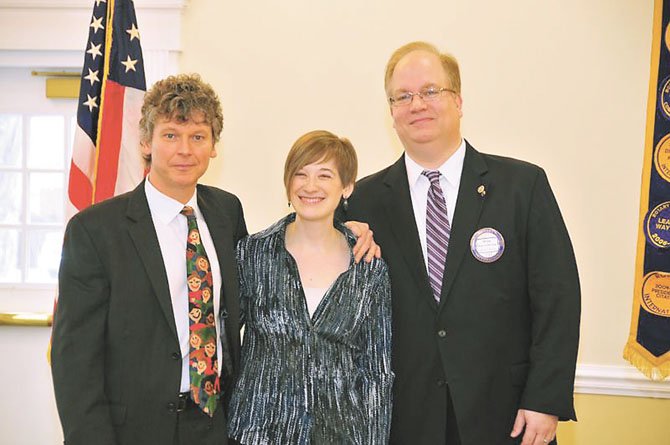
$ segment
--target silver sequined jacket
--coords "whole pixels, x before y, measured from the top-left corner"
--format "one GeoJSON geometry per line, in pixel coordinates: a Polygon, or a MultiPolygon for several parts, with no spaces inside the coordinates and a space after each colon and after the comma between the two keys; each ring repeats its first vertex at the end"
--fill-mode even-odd
{"type": "MultiPolygon", "coordinates": [[[[241,304],[245,329],[240,376],[232,395],[229,414],[229,435],[246,445],[271,444],[310,444],[314,445],[345,444],[375,445],[388,443],[391,415],[393,374],[391,368],[391,296],[387,267],[383,260],[375,259],[370,263],[350,261],[349,269],[339,276],[324,296],[313,317],[309,316],[296,262],[285,248],[285,228],[296,217],[293,213],[265,230],[241,240],[237,248],[241,304]]],[[[356,240],[345,226],[335,223],[336,228],[345,234],[351,246],[356,240]]]]}

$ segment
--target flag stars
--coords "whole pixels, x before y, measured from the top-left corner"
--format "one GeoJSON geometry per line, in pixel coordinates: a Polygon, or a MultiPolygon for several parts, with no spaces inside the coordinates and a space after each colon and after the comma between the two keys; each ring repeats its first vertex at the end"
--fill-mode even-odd
{"type": "Polygon", "coordinates": [[[139,31],[134,23],[133,23],[131,27],[132,28],[125,31],[130,35],[130,41],[134,41],[132,40],[136,38],[139,40],[140,40],[140,36],[139,31]]]}
{"type": "Polygon", "coordinates": [[[102,45],[103,44],[94,45],[93,42],[90,42],[90,49],[85,52],[92,55],[92,59],[95,60],[97,56],[102,56],[100,49],[102,45]]]}
{"type": "Polygon", "coordinates": [[[138,61],[139,60],[135,59],[134,60],[130,58],[130,55],[128,55],[126,61],[121,61],[120,63],[124,65],[126,69],[125,68],[125,73],[127,73],[131,70],[136,71],[135,65],[136,65],[138,61]]]}
{"type": "Polygon", "coordinates": [[[88,75],[83,77],[85,79],[90,81],[91,87],[96,81],[98,82],[100,81],[98,77],[98,74],[99,70],[93,71],[89,68],[88,69],[89,73],[88,75]]]}
{"type": "Polygon", "coordinates": [[[86,106],[89,108],[89,112],[93,112],[93,108],[97,108],[98,106],[96,102],[97,100],[97,96],[91,97],[91,96],[87,94],[87,98],[89,99],[82,104],[86,106]]]}
{"type": "Polygon", "coordinates": [[[90,25],[90,28],[94,28],[94,34],[96,34],[99,29],[104,29],[104,27],[102,24],[103,17],[97,18],[93,15],[93,19],[90,25]]]}

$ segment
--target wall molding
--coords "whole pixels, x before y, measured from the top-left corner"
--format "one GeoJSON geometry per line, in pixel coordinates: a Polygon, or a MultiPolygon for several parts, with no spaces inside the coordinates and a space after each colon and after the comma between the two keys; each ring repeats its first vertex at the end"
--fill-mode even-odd
{"type": "MultiPolygon", "coordinates": [[[[0,9],[4,8],[25,9],[41,9],[45,8],[54,9],[83,9],[92,10],[93,0],[0,0],[0,9]]],[[[134,0],[135,9],[183,9],[188,0],[134,0]]]]}
{"type": "Polygon", "coordinates": [[[670,378],[663,381],[654,381],[649,379],[637,369],[631,366],[595,365],[585,365],[577,365],[575,384],[575,393],[656,398],[670,398],[670,378]]]}
{"type": "MultiPolygon", "coordinates": [[[[52,68],[81,68],[87,43],[88,27],[95,0],[0,0],[0,68],[29,68],[33,69],[52,68]]],[[[145,70],[149,78],[154,80],[177,71],[179,55],[181,51],[181,31],[182,13],[189,0],[135,0],[135,6],[146,65],[145,70]]]]}

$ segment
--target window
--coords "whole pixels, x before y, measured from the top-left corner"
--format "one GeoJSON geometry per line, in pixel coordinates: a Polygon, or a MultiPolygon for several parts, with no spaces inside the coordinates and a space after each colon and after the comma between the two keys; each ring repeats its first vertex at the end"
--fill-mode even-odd
{"type": "Polygon", "coordinates": [[[0,265],[0,283],[22,284],[27,283],[56,283],[65,217],[65,195],[67,188],[67,173],[75,121],[71,114],[47,115],[0,113],[0,210],[0,265]]]}
{"type": "Polygon", "coordinates": [[[67,180],[76,116],[77,101],[73,99],[46,99],[44,78],[31,76],[30,70],[23,68],[0,68],[0,89],[4,92],[0,105],[0,288],[52,289],[56,286],[66,213],[67,180]]]}

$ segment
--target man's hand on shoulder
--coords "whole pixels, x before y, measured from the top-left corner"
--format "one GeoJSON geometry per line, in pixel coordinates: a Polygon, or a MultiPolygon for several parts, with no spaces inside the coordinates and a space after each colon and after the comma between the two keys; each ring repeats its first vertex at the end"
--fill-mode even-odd
{"type": "Polygon", "coordinates": [[[514,424],[510,437],[518,437],[526,427],[521,445],[544,445],[550,443],[555,437],[558,421],[558,417],[553,415],[527,410],[519,409],[514,424]]]}
{"type": "Polygon", "coordinates": [[[357,241],[353,249],[354,257],[357,264],[364,256],[366,262],[371,262],[374,257],[381,258],[381,251],[380,246],[375,243],[372,231],[367,223],[355,221],[349,221],[344,224],[353,232],[353,234],[357,237],[357,241]]]}

